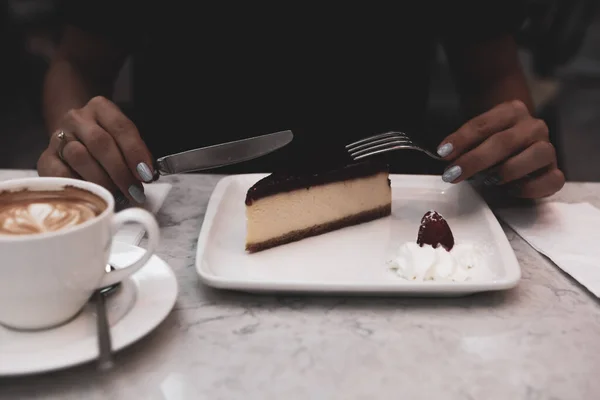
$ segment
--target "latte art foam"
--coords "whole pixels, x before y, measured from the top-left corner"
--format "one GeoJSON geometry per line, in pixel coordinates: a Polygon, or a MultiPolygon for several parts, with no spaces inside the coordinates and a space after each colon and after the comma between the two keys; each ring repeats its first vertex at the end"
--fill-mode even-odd
{"type": "Polygon", "coordinates": [[[105,210],[107,205],[102,199],[91,193],[81,189],[69,187],[63,190],[51,191],[36,191],[24,190],[16,192],[8,192],[0,193],[0,235],[27,235],[57,231],[78,225],[94,218],[105,210]]]}

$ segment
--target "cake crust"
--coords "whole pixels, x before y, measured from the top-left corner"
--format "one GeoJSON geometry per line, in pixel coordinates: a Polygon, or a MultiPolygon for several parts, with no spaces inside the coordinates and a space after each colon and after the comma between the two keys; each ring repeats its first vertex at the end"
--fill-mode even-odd
{"type": "Polygon", "coordinates": [[[306,238],[319,235],[340,229],[346,227],[361,224],[391,215],[391,203],[384,206],[352,215],[320,225],[316,225],[305,229],[289,232],[284,235],[261,242],[251,243],[246,243],[246,251],[253,253],[292,242],[299,241],[306,238]]]}

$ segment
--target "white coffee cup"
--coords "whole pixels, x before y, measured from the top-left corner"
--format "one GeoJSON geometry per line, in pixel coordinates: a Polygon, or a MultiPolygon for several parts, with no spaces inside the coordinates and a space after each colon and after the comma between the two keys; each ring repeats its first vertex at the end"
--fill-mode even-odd
{"type": "Polygon", "coordinates": [[[114,199],[110,192],[98,185],[86,181],[63,178],[37,177],[0,182],[0,192],[23,190],[60,190],[71,186],[89,191],[104,200],[108,207],[97,216],[83,223],[51,232],[21,235],[0,235],[0,324],[17,329],[42,329],[60,325],[72,319],[85,305],[95,290],[121,281],[144,266],[154,252],[159,242],[159,228],[152,214],[140,208],[132,208],[114,214],[114,199]],[[106,269],[111,250],[112,238],[121,225],[129,222],[140,223],[145,229],[148,236],[147,250],[140,259],[128,266],[107,273],[106,269]]]}

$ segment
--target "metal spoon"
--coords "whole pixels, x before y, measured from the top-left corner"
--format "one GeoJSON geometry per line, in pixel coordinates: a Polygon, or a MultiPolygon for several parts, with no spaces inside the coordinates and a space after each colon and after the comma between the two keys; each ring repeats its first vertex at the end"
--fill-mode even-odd
{"type": "MultiPolygon", "coordinates": [[[[94,294],[94,300],[96,304],[97,326],[97,334],[99,351],[98,364],[98,368],[103,371],[108,370],[113,367],[110,327],[108,322],[105,304],[106,296],[114,292],[120,285],[120,283],[116,283],[116,284],[99,289],[94,294]]],[[[107,264],[106,269],[107,273],[115,269],[113,266],[107,264]]]]}

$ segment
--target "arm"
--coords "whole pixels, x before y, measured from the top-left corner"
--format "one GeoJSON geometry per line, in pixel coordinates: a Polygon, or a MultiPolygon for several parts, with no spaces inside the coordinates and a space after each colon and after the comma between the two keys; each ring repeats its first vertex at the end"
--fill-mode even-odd
{"type": "MultiPolygon", "coordinates": [[[[565,178],[557,166],[555,149],[549,140],[548,128],[542,120],[533,117],[534,105],[518,57],[517,47],[511,34],[493,35],[487,40],[473,41],[461,34],[462,40],[449,40],[445,44],[451,68],[456,80],[463,105],[470,120],[442,141],[437,152],[450,163],[442,178],[447,182],[457,183],[483,173],[486,185],[500,188],[515,196],[530,198],[540,198],[554,194],[564,186],[565,178]]],[[[477,30],[470,35],[477,37],[477,30]]]]}
{"type": "Polygon", "coordinates": [[[505,34],[488,40],[468,43],[464,40],[447,40],[444,45],[452,73],[455,79],[461,98],[461,102],[468,118],[478,115],[502,103],[513,100],[521,100],[527,107],[530,113],[534,113],[534,107],[529,88],[519,61],[517,46],[511,34],[505,34]]]}
{"type": "Polygon", "coordinates": [[[99,95],[110,97],[114,83],[127,56],[127,51],[123,48],[119,48],[107,40],[72,26],[66,28],[55,57],[52,61],[49,70],[46,74],[43,91],[43,106],[46,125],[50,134],[56,130],[61,120],[69,110],[82,108],[92,98],[99,95]]]}
{"type": "Polygon", "coordinates": [[[45,79],[43,92],[44,114],[50,137],[48,146],[38,160],[37,168],[40,176],[58,176],[84,179],[101,185],[117,195],[121,195],[138,204],[146,201],[141,181],[150,182],[154,179],[153,160],[134,123],[127,118],[116,105],[106,98],[110,96],[115,81],[128,53],[130,40],[119,33],[106,18],[95,18],[104,30],[109,31],[106,36],[70,26],[65,31],[56,56],[53,60],[45,79]],[[56,134],[60,130],[66,135],[62,138],[56,134]]]}

